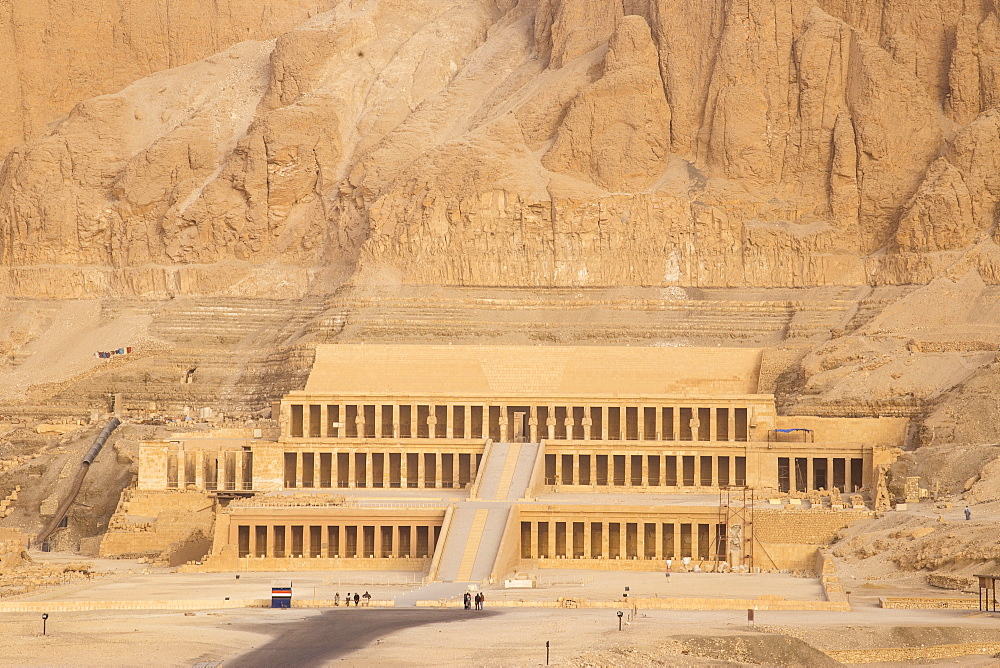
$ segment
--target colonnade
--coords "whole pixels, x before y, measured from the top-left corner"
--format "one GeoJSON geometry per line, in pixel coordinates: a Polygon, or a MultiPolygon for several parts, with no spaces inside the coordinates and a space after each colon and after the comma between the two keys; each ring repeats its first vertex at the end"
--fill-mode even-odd
{"type": "Polygon", "coordinates": [[[557,404],[514,406],[501,404],[365,403],[317,404],[288,404],[289,420],[285,435],[292,438],[437,438],[492,439],[497,442],[537,442],[544,440],[748,441],[752,409],[745,406],[664,406],[599,404],[595,405],[561,405],[557,404]]]}
{"type": "Polygon", "coordinates": [[[567,453],[557,452],[545,455],[545,483],[551,485],[586,485],[639,487],[651,486],[706,487],[734,485],[741,486],[746,484],[747,474],[746,456],[709,455],[613,453],[605,454],[567,453]]]}
{"type": "Polygon", "coordinates": [[[249,450],[190,450],[181,450],[167,453],[166,466],[166,489],[186,489],[192,486],[199,491],[224,491],[251,490],[253,486],[253,453],[249,450]]]}
{"type": "Polygon", "coordinates": [[[413,451],[380,452],[368,450],[351,449],[326,451],[284,451],[283,480],[285,489],[297,488],[462,488],[473,482],[481,464],[482,452],[413,451]]]}
{"type": "Polygon", "coordinates": [[[236,537],[239,557],[308,558],[430,558],[440,537],[441,525],[388,524],[384,523],[335,525],[327,525],[254,523],[236,525],[236,537]]]}
{"type": "Polygon", "coordinates": [[[638,519],[634,521],[576,521],[569,517],[563,521],[521,521],[521,559],[551,558],[584,559],[641,559],[654,560],[691,558],[696,560],[725,559],[727,551],[727,525],[716,521],[651,522],[638,519]]]}
{"type": "Polygon", "coordinates": [[[819,490],[829,490],[833,488],[850,493],[858,491],[866,482],[864,478],[864,458],[830,457],[777,457],[778,488],[780,492],[798,491],[803,492],[819,490]]]}

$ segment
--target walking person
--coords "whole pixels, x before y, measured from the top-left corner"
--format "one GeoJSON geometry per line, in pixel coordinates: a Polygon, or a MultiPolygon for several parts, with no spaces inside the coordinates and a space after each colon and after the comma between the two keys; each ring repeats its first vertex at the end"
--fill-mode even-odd
{"type": "Polygon", "coordinates": [[[964,510],[964,514],[967,521],[971,519],[971,509],[967,505],[964,510]]]}
{"type": "Polygon", "coordinates": [[[368,593],[367,589],[363,596],[366,606],[369,606],[371,598],[372,598],[369,592],[368,593]]]}
{"type": "Polygon", "coordinates": [[[466,610],[470,610],[471,604],[471,597],[470,592],[466,591],[463,597],[464,609],[466,610]]]}
{"type": "Polygon", "coordinates": [[[480,591],[479,598],[479,609],[482,610],[484,609],[485,598],[485,594],[481,592],[480,591]]]}
{"type": "Polygon", "coordinates": [[[350,592],[347,592],[345,598],[345,606],[350,607],[351,600],[351,596],[350,592]]]}
{"type": "Polygon", "coordinates": [[[340,596],[339,592],[336,592],[334,598],[334,605],[339,607],[340,597],[340,596]]]}
{"type": "Polygon", "coordinates": [[[358,607],[360,602],[360,598],[361,598],[359,593],[355,593],[353,598],[355,605],[355,607],[358,607]]]}

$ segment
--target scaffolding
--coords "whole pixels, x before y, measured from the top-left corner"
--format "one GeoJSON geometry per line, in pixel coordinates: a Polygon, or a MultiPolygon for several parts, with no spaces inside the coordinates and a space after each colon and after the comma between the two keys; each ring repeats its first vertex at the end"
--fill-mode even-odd
{"type": "Polygon", "coordinates": [[[719,525],[725,527],[726,537],[718,536],[719,544],[716,550],[716,567],[721,553],[728,560],[732,546],[730,541],[737,540],[741,541],[740,563],[730,563],[733,569],[743,565],[750,571],[755,565],[754,553],[755,549],[754,530],[755,498],[753,488],[746,486],[722,486],[719,493],[719,525]],[[725,539],[725,548],[720,544],[725,539]],[[733,529],[738,526],[740,527],[739,532],[733,529]]]}

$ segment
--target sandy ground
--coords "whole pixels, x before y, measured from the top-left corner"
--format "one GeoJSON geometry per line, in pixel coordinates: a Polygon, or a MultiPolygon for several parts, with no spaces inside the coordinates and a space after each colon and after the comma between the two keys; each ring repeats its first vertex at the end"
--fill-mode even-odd
{"type": "MultiPolygon", "coordinates": [[[[594,610],[490,608],[488,603],[506,597],[552,600],[563,595],[606,600],[618,598],[627,582],[632,596],[754,596],[767,594],[805,600],[821,597],[817,580],[776,574],[673,574],[668,584],[662,574],[543,570],[537,573],[542,585],[538,590],[487,590],[488,602],[485,612],[412,608],[252,609],[203,610],[194,612],[152,611],[103,611],[50,614],[45,637],[38,613],[0,613],[0,666],[190,666],[220,662],[227,666],[324,665],[365,666],[528,666],[545,664],[545,643],[549,641],[551,666],[837,665],[821,651],[999,641],[996,631],[1000,616],[977,612],[881,610],[876,597],[910,587],[906,582],[855,583],[852,612],[756,612],[755,628],[748,627],[746,612],[632,611],[623,604],[624,624],[619,632],[616,610],[594,610]]],[[[243,573],[237,582],[235,574],[184,574],[142,571],[144,564],[97,559],[95,567],[106,572],[94,580],[55,587],[18,600],[159,600],[266,597],[272,581],[292,579],[296,598],[331,598],[334,592],[369,590],[375,598],[392,598],[417,586],[403,583],[408,573],[243,573]],[[370,584],[344,586],[367,579],[370,584]]],[[[938,660],[937,665],[997,666],[997,660],[984,655],[938,660]]],[[[54,562],[69,556],[45,555],[54,562]]]]}
{"type": "MultiPolygon", "coordinates": [[[[756,629],[748,628],[745,613],[709,612],[641,611],[619,631],[616,611],[519,609],[486,611],[349,609],[329,610],[271,610],[261,609],[184,612],[101,612],[52,614],[44,638],[38,614],[0,614],[0,666],[186,666],[219,661],[228,666],[274,665],[417,666],[516,666],[545,665],[545,642],[550,642],[551,664],[568,666],[717,665],[753,665],[755,653],[770,657],[767,665],[822,665],[827,662],[814,650],[996,641],[997,617],[957,611],[860,611],[849,613],[757,613],[756,629]],[[736,640],[744,647],[731,647],[736,640]]],[[[996,660],[984,656],[945,660],[940,665],[996,665],[996,660]]]]}

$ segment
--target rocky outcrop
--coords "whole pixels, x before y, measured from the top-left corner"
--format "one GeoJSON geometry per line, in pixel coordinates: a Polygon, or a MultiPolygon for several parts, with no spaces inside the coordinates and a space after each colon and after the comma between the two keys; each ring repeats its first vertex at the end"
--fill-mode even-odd
{"type": "Polygon", "coordinates": [[[397,1],[331,3],[301,3],[306,13],[326,9],[270,42],[244,42],[203,61],[148,76],[117,92],[82,102],[51,133],[11,152],[0,178],[0,294],[35,296],[126,295],[159,298],[180,294],[266,296],[329,293],[347,281],[362,285],[733,287],[843,286],[923,283],[976,270],[988,283],[1000,282],[1000,245],[995,237],[998,149],[995,8],[944,2],[879,4],[872,0],[762,0],[686,3],[673,0],[397,1]]]}
{"type": "Polygon", "coordinates": [[[211,56],[245,40],[268,40],[288,31],[310,17],[334,7],[340,0],[220,0],[209,4],[195,0],[148,0],[138,3],[115,0],[94,0],[83,5],[73,0],[53,0],[45,2],[21,2],[17,0],[0,0],[0,87],[5,93],[0,99],[0,155],[4,155],[14,146],[46,135],[51,124],[64,117],[78,102],[99,95],[112,93],[145,76],[211,56]]]}

